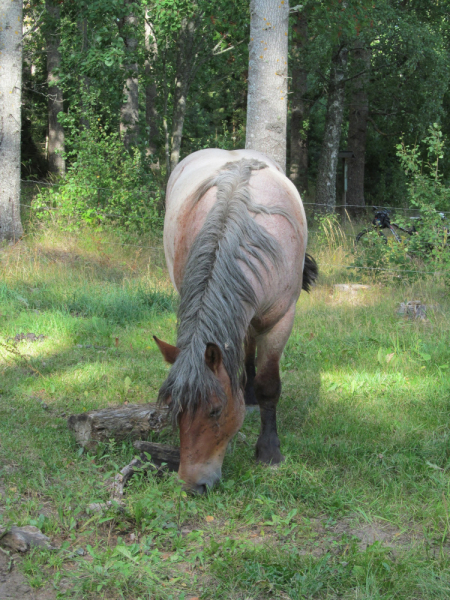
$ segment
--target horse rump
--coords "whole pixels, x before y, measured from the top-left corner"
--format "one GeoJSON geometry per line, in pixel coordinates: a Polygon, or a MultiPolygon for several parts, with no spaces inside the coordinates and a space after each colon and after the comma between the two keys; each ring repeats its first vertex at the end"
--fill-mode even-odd
{"type": "Polygon", "coordinates": [[[318,266],[316,262],[310,255],[306,253],[303,272],[303,278],[302,289],[306,291],[306,292],[310,292],[312,286],[318,278],[318,266]]]}

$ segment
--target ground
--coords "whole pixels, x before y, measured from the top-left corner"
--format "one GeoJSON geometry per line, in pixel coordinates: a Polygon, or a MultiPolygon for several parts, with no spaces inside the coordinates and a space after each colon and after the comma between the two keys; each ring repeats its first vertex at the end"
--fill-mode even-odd
{"type": "MultiPolygon", "coordinates": [[[[91,512],[88,504],[108,500],[107,481],[134,456],[131,443],[110,443],[89,454],[78,448],[67,427],[67,416],[107,405],[154,400],[167,371],[151,336],[175,342],[177,301],[165,271],[161,239],[125,238],[103,232],[61,233],[45,227],[0,254],[0,525],[37,525],[59,549],[34,550],[10,562],[10,557],[0,551],[0,598],[168,599],[215,598],[230,600],[291,599],[442,599],[450,597],[449,540],[450,321],[448,285],[439,276],[411,281],[384,273],[382,279],[346,268],[353,262],[349,240],[338,230],[329,238],[312,235],[310,251],[318,261],[322,277],[310,295],[302,294],[293,331],[282,360],[283,391],[279,411],[279,431],[286,462],[276,469],[254,464],[254,448],[260,426],[257,411],[247,414],[242,430],[245,436],[235,440],[226,456],[221,483],[206,497],[186,497],[175,477],[134,477],[122,507],[116,506],[101,513],[91,512]],[[401,302],[419,300],[428,307],[425,320],[397,314],[401,302]],[[370,287],[348,292],[333,288],[336,283],[362,282],[370,287]]],[[[157,441],[177,442],[175,433],[166,429],[157,441]]]]}

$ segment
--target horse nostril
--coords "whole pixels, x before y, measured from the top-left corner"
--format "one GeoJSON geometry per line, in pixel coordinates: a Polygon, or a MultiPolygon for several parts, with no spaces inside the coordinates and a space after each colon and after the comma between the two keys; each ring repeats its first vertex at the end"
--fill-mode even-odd
{"type": "Polygon", "coordinates": [[[207,492],[207,488],[208,489],[206,484],[197,484],[194,489],[195,492],[199,494],[204,494],[207,492]]]}

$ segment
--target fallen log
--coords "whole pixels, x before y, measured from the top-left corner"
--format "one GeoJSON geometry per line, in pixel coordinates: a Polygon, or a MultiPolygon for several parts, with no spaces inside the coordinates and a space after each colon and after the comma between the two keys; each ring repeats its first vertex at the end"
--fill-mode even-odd
{"type": "Polygon", "coordinates": [[[111,439],[118,441],[126,439],[137,440],[145,439],[151,432],[159,433],[167,424],[168,409],[152,403],[141,405],[131,404],[91,411],[76,415],[71,415],[68,420],[68,426],[73,432],[78,443],[88,450],[93,450],[99,442],[107,442],[111,439]]]}
{"type": "Polygon", "coordinates": [[[149,462],[148,457],[149,455],[151,464],[158,468],[159,471],[162,467],[163,463],[165,464],[165,469],[169,471],[178,471],[180,460],[180,450],[179,448],[163,444],[138,440],[133,443],[134,448],[140,452],[140,457],[142,462],[149,462]]]}

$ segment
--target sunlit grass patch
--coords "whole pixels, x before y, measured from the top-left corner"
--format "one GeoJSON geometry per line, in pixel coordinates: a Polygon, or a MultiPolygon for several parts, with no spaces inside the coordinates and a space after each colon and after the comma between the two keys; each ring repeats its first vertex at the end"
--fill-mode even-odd
{"type": "MultiPolygon", "coordinates": [[[[351,263],[351,224],[343,229],[331,224],[326,236],[311,236],[311,253],[317,258],[323,275],[310,295],[301,294],[294,328],[281,362],[283,389],[278,411],[278,427],[286,462],[274,470],[254,463],[254,448],[260,429],[258,412],[248,413],[242,428],[245,438],[234,440],[224,461],[222,482],[204,498],[186,497],[174,477],[155,478],[139,475],[132,479],[122,509],[114,507],[95,514],[87,506],[109,500],[108,482],[135,455],[131,443],[110,441],[89,454],[78,448],[65,423],[70,414],[121,403],[154,401],[167,370],[151,335],[175,343],[177,300],[160,257],[161,240],[119,239],[110,233],[72,235],[66,240],[57,232],[42,232],[1,255],[0,308],[0,338],[5,345],[13,344],[19,355],[0,349],[0,524],[12,521],[20,525],[34,524],[62,547],[55,553],[36,551],[27,556],[22,568],[35,590],[52,581],[60,597],[91,598],[192,598],[339,598],[445,598],[449,584],[448,553],[450,441],[450,328],[448,291],[432,279],[411,284],[394,280],[380,284],[345,268],[351,263]],[[415,298],[432,307],[421,323],[397,314],[399,303],[415,298]],[[358,292],[358,301],[335,290],[334,284],[357,282],[371,286],[358,292]],[[46,339],[14,341],[15,335],[31,332],[46,339]]],[[[156,441],[176,443],[176,435],[168,428],[156,441]]]]}

